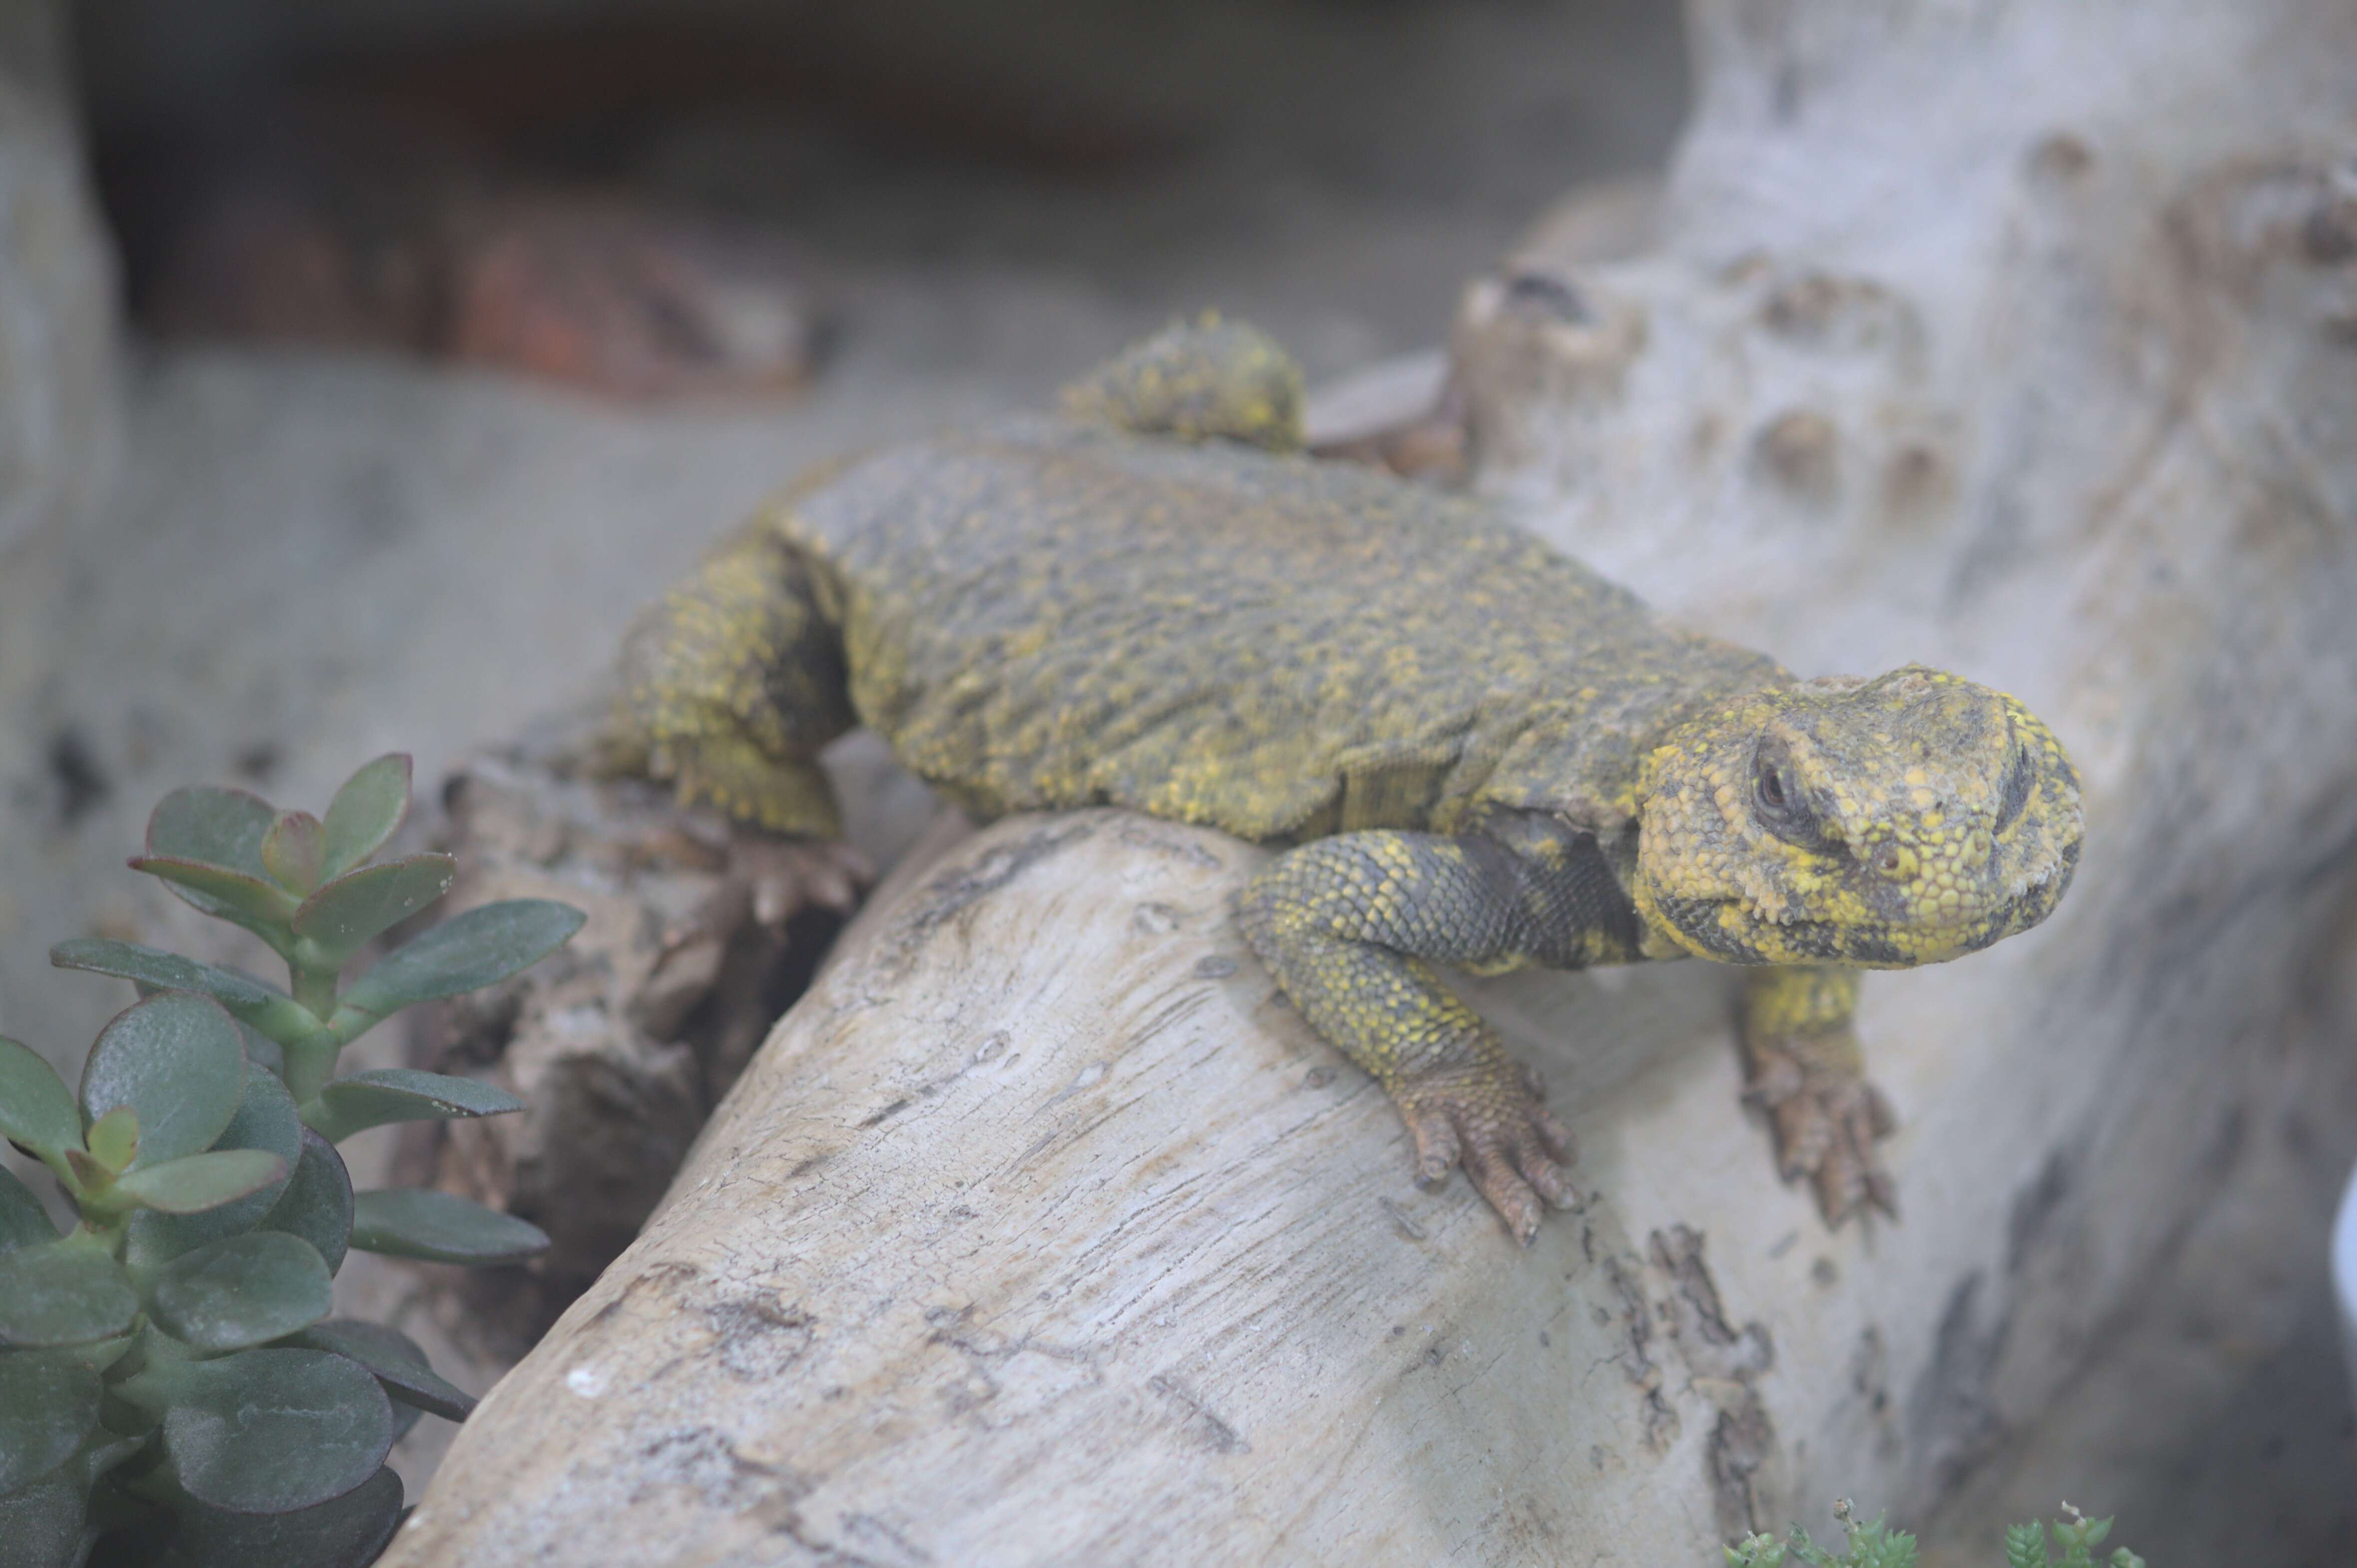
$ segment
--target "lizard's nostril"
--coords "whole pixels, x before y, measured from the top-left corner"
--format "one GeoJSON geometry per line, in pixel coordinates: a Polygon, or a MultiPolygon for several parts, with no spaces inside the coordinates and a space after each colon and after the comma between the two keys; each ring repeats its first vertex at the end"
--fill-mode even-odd
{"type": "Polygon", "coordinates": [[[1875,870],[1887,876],[1898,877],[1905,872],[1911,858],[1899,846],[1885,846],[1873,858],[1871,863],[1875,870]]]}

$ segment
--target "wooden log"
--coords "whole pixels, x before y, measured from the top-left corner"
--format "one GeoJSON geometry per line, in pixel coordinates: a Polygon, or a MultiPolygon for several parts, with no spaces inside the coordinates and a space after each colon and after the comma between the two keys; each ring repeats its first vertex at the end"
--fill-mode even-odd
{"type": "MultiPolygon", "coordinates": [[[[1926,1510],[2051,1402],[2260,1147],[2357,1143],[2357,1105],[2329,1091],[2350,997],[2311,983],[2346,954],[2357,884],[2357,413],[2347,346],[2357,314],[2355,16],[2330,0],[2106,0],[2083,5],[1695,0],[1700,102],[1645,255],[1564,263],[1549,286],[1487,279],[1469,295],[1454,366],[1478,480],[1555,540],[1674,610],[1817,675],[1925,660],[2013,688],[2061,733],[2085,772],[2089,846],[2077,887],[2048,927],[1961,963],[1872,980],[1860,1030],[1904,1125],[1889,1149],[1909,1219],[1828,1236],[1738,1105],[1722,973],[1701,967],[1485,983],[1474,993],[1570,1113],[1595,1197],[1519,1252],[1460,1181],[1417,1192],[1396,1116],[1275,998],[1226,911],[1259,853],[1216,836],[1106,812],[1002,823],[881,894],[733,1092],[649,1229],[471,1421],[388,1562],[404,1564],[1706,1561],[1725,1536],[1821,1516],[1836,1494],[1926,1510]]],[[[2274,1251],[2322,1253],[2290,1205],[2274,1251]]]]}

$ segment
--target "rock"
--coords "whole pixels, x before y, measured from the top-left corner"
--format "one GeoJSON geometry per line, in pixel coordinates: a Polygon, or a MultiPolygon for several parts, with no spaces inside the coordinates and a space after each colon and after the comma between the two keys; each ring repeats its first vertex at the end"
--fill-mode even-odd
{"type": "Polygon", "coordinates": [[[113,467],[117,440],[113,260],[85,182],[65,40],[65,6],[42,0],[9,6],[0,24],[0,549],[46,523],[70,519],[95,503],[113,467]]]}

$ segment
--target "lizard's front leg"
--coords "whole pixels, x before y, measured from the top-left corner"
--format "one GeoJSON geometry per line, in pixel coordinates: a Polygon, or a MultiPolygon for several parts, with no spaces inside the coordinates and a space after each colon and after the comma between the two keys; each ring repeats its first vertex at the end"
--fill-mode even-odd
{"type": "Polygon", "coordinates": [[[1491,838],[1372,830],[1317,839],[1279,855],[1245,889],[1240,910],[1246,933],[1273,975],[1316,1030],[1376,1079],[1395,1101],[1416,1142],[1419,1182],[1432,1183],[1459,1163],[1521,1240],[1534,1236],[1544,1201],[1566,1208],[1578,1197],[1563,1167],[1573,1157],[1570,1133],[1544,1106],[1542,1080],[1510,1057],[1491,1029],[1436,977],[1433,962],[1490,970],[1545,958],[1560,947],[1559,935],[1542,929],[1549,902],[1533,884],[1544,875],[1491,838]]]}
{"type": "Polygon", "coordinates": [[[1895,1186],[1874,1152],[1874,1143],[1893,1132],[1896,1121],[1887,1101],[1867,1079],[1853,1025],[1860,976],[1853,970],[1829,967],[1778,966],[1748,971],[1742,995],[1740,1028],[1747,1069],[1747,1096],[1765,1107],[1773,1122],[1781,1173],[1787,1181],[1812,1176],[1826,1223],[1836,1226],[1865,1204],[1897,1217],[1895,1186]]]}

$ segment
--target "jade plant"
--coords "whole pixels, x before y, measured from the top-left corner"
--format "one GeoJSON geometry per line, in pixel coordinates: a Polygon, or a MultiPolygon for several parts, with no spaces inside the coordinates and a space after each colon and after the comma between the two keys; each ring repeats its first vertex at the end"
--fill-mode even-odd
{"type": "MultiPolygon", "coordinates": [[[[1837,1554],[1813,1543],[1805,1530],[1796,1526],[1783,1541],[1755,1533],[1726,1552],[1730,1568],[1918,1568],[1918,1547],[1914,1535],[1889,1530],[1881,1517],[1868,1522],[1858,1522],[1848,1501],[1836,1502],[1834,1512],[1848,1536],[1846,1549],[1837,1554]]],[[[2093,1553],[2109,1534],[2114,1520],[2108,1518],[2092,1520],[2065,1501],[2061,1506],[2064,1517],[2053,1524],[2053,1544],[2062,1554],[2050,1555],[2047,1525],[2037,1521],[2009,1527],[2006,1533],[2006,1568],[2146,1568],[2145,1561],[2123,1546],[2100,1560],[2093,1553]]]]}
{"type": "Polygon", "coordinates": [[[242,790],[185,788],[166,798],[149,821],[145,854],[130,862],[199,910],[249,929],[286,963],[289,986],[132,942],[89,938],[58,945],[53,963],[134,981],[143,999],[111,1021],[91,1049],[77,1093],[27,1047],[0,1037],[0,1133],[48,1168],[78,1220],[62,1237],[34,1192],[0,1167],[0,1568],[69,1568],[77,1563],[324,1567],[371,1562],[398,1523],[404,1493],[384,1455],[422,1412],[462,1420],[473,1402],[434,1372],[418,1346],[390,1326],[332,1316],[331,1281],[350,1248],[450,1263],[512,1263],[547,1246],[530,1223],[435,1190],[354,1191],[337,1143],[386,1122],[498,1114],[522,1108],[507,1090],[476,1080],[399,1069],[337,1073],[343,1047],[400,1008],[474,990],[519,972],[569,940],[584,918],[565,904],[528,899],[480,906],[410,938],[345,984],[342,974],[374,940],[439,899],[456,875],[449,856],[427,853],[372,863],[407,813],[411,763],[397,754],[370,762],[339,790],[323,816],[281,811],[242,790]]]}

